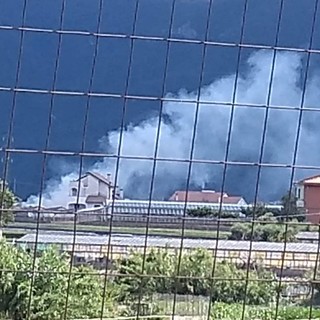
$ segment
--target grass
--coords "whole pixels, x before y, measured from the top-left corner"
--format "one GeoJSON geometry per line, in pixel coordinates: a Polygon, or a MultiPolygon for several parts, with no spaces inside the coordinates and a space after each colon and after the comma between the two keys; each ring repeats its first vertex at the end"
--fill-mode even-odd
{"type": "MultiPolygon", "coordinates": [[[[242,303],[238,303],[229,304],[216,302],[212,307],[210,319],[215,320],[234,320],[244,315],[244,320],[274,320],[275,318],[279,320],[300,320],[307,319],[320,320],[320,310],[314,306],[311,312],[310,307],[290,305],[287,306],[280,304],[276,315],[275,305],[267,306],[260,306],[246,305],[244,311],[242,303]]],[[[174,300],[172,295],[159,295],[155,297],[162,313],[166,315],[169,315],[173,313],[180,316],[189,316],[193,319],[202,318],[207,319],[209,308],[209,302],[208,297],[194,296],[177,296],[175,303],[175,308],[173,309],[174,300]]]]}
{"type": "Polygon", "coordinates": [[[244,315],[243,320],[275,320],[273,319],[282,320],[300,320],[307,319],[320,320],[320,312],[318,309],[314,309],[310,313],[310,308],[298,306],[290,305],[287,306],[279,305],[277,312],[275,306],[275,305],[267,307],[246,305],[245,309],[243,309],[243,303],[235,304],[215,303],[211,314],[212,316],[211,320],[232,320],[237,319],[240,315],[244,315]]]}
{"type": "MultiPolygon", "coordinates": [[[[4,231],[4,235],[11,235],[13,237],[25,234],[31,229],[36,229],[36,223],[13,223],[8,226],[4,231]]],[[[218,236],[216,231],[201,230],[197,230],[185,229],[184,233],[184,237],[197,238],[203,238],[214,239],[218,236]]],[[[182,236],[182,230],[180,229],[148,228],[149,235],[168,236],[175,236],[177,237],[182,236]]],[[[119,233],[141,235],[146,235],[146,227],[112,227],[112,233],[119,233]]],[[[52,223],[48,224],[40,224],[40,230],[46,229],[51,230],[72,231],[74,227],[73,223],[52,223]]],[[[84,225],[77,225],[77,230],[80,232],[102,232],[109,233],[109,226],[100,226],[84,225]]],[[[219,238],[226,239],[230,233],[229,232],[219,231],[219,238]]]]}

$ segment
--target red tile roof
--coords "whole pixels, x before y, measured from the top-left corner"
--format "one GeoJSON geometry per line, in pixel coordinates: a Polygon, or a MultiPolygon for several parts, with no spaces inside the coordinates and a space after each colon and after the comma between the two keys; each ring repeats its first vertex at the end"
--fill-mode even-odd
{"type": "Polygon", "coordinates": [[[320,176],[319,174],[317,175],[311,176],[299,181],[298,184],[310,184],[319,185],[320,183],[320,176]]]}

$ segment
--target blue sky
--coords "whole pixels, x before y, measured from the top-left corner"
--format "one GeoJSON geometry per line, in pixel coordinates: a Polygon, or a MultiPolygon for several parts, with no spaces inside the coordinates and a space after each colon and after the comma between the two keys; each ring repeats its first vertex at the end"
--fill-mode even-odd
{"type": "MultiPolygon", "coordinates": [[[[58,40],[58,34],[26,32],[24,36],[18,87],[51,90],[53,79],[58,40]]],[[[162,96],[167,43],[163,41],[136,40],[133,45],[132,64],[128,86],[128,95],[162,96]]],[[[95,46],[95,37],[63,34],[57,76],[57,90],[66,90],[84,92],[88,90],[95,46]]],[[[14,148],[44,149],[51,95],[19,93],[16,100],[13,128],[14,148]]],[[[120,94],[125,93],[131,42],[127,39],[103,37],[98,41],[98,52],[92,91],[120,94]]],[[[53,150],[78,151],[81,146],[84,119],[87,102],[87,97],[55,96],[49,148],[53,150]]],[[[203,50],[202,45],[171,43],[165,85],[165,93],[176,93],[182,88],[192,92],[198,88],[203,50]]],[[[301,48],[308,46],[315,1],[285,0],[284,4],[278,46],[301,48]]],[[[249,0],[243,42],[249,44],[274,45],[277,19],[279,14],[280,0],[249,0]]],[[[85,149],[96,152],[101,147],[99,140],[112,130],[119,128],[122,116],[123,100],[115,98],[92,98],[90,104],[85,149]]],[[[215,0],[209,26],[208,41],[239,43],[244,0],[215,0]]],[[[172,37],[204,40],[205,31],[208,1],[177,0],[173,20],[172,37]]],[[[135,35],[164,37],[168,35],[172,0],[139,0],[135,35]]],[[[104,0],[99,33],[132,34],[135,0],[104,0]]],[[[38,190],[41,177],[41,164],[43,159],[41,155],[13,155],[9,179],[17,178],[17,192],[23,197],[38,190]]],[[[62,29],[96,32],[99,10],[99,0],[67,0],[62,29]]],[[[205,59],[203,85],[208,85],[218,79],[235,73],[238,49],[218,46],[208,46],[205,59]]],[[[15,87],[15,82],[21,32],[13,30],[0,30],[0,58],[2,62],[0,69],[0,86],[10,88],[15,87]]],[[[62,0],[27,0],[25,25],[33,28],[59,29],[62,0]]],[[[136,124],[157,114],[160,106],[158,102],[144,102],[131,100],[126,105],[125,124],[136,124]]],[[[23,0],[1,0],[0,5],[0,26],[22,26],[23,0]]],[[[12,106],[12,93],[0,91],[0,135],[5,136],[8,130],[10,113],[12,106]]],[[[46,180],[68,171],[76,159],[51,156],[47,165],[46,180]]],[[[320,49],[319,27],[320,19],[316,20],[313,48],[320,49]]],[[[241,53],[241,70],[245,73],[245,62],[253,50],[244,48],[241,53]]],[[[310,76],[318,70],[318,55],[312,55],[310,76]]],[[[243,174],[252,180],[251,174],[243,174]]],[[[234,192],[239,192],[241,188],[235,188],[234,192]]]]}

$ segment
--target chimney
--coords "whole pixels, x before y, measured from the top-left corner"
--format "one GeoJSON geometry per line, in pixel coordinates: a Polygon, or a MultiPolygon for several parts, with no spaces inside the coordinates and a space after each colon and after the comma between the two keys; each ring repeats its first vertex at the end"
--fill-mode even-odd
{"type": "Polygon", "coordinates": [[[119,197],[120,199],[124,199],[124,193],[123,188],[120,188],[119,191],[119,197]]]}
{"type": "Polygon", "coordinates": [[[117,199],[122,199],[123,197],[123,189],[119,188],[119,186],[115,186],[113,189],[114,195],[116,200],[117,199]]]}
{"type": "Polygon", "coordinates": [[[111,181],[111,173],[107,173],[107,179],[110,183],[111,181]]]}

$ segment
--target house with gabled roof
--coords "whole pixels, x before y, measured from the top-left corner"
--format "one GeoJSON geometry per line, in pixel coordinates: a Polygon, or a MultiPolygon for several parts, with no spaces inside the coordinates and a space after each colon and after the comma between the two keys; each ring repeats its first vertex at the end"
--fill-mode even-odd
{"type": "Polygon", "coordinates": [[[70,182],[69,189],[69,199],[68,208],[71,209],[75,208],[76,205],[78,209],[101,207],[99,206],[105,206],[108,200],[114,199],[121,199],[123,196],[123,191],[118,186],[114,186],[110,173],[106,176],[105,176],[97,172],[89,171],[84,174],[84,175],[77,179],[70,182]]]}
{"type": "Polygon", "coordinates": [[[295,183],[295,193],[297,201],[297,206],[305,209],[306,218],[309,222],[318,224],[320,221],[320,174],[312,176],[303,179],[295,183]]]}

